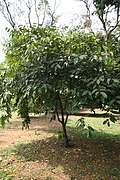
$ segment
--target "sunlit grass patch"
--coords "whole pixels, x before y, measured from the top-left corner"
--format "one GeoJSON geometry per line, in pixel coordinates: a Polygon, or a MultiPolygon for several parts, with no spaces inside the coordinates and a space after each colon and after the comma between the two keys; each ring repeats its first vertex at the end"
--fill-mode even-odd
{"type": "MultiPolygon", "coordinates": [[[[98,132],[102,134],[100,135],[105,134],[109,134],[119,136],[120,134],[120,125],[118,121],[116,123],[112,123],[112,121],[109,128],[107,125],[108,124],[103,124],[103,121],[107,119],[108,118],[102,117],[84,117],[84,120],[87,127],[89,125],[95,129],[95,132],[98,132]]],[[[76,121],[81,117],[75,116],[71,116],[68,121],[68,126],[76,129],[73,130],[77,131],[76,125],[76,121]]]]}

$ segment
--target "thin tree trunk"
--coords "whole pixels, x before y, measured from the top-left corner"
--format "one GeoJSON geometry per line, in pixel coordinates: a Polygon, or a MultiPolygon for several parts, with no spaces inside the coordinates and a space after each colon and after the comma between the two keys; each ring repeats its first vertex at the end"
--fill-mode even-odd
{"type": "Polygon", "coordinates": [[[70,146],[67,134],[66,126],[68,118],[68,113],[66,116],[66,118],[65,118],[63,106],[60,95],[58,92],[57,96],[59,101],[60,107],[61,114],[60,112],[61,116],[61,120],[57,111],[57,114],[58,120],[62,125],[64,138],[65,142],[65,146],[67,147],[71,147],[70,146]]]}
{"type": "Polygon", "coordinates": [[[65,146],[67,147],[71,147],[70,146],[67,134],[66,127],[66,125],[63,121],[62,123],[63,133],[65,142],[65,146]]]}
{"type": "Polygon", "coordinates": [[[57,118],[58,120],[62,125],[63,132],[63,136],[65,141],[65,145],[66,147],[70,147],[70,146],[67,134],[66,125],[68,117],[68,113],[66,116],[66,119],[63,118],[65,116],[63,115],[62,114],[62,120],[59,116],[58,111],[56,111],[57,118]]]}

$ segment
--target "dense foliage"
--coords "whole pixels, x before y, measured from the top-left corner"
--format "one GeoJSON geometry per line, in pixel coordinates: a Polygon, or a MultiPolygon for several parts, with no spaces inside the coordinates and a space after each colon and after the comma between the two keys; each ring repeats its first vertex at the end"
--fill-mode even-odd
{"type": "MultiPolygon", "coordinates": [[[[7,78],[5,73],[3,72],[1,72],[0,79],[0,106],[1,116],[0,118],[1,124],[4,128],[5,124],[5,121],[8,121],[9,123],[9,119],[11,116],[11,103],[12,95],[10,91],[8,90],[10,90],[8,82],[8,78],[7,78]]],[[[3,71],[2,69],[1,71],[3,71]]]]}
{"type": "Polygon", "coordinates": [[[102,10],[100,11],[104,11],[106,7],[111,6],[109,7],[114,6],[116,7],[114,8],[119,8],[120,6],[120,1],[118,0],[94,0],[93,2],[97,9],[102,10]]]}

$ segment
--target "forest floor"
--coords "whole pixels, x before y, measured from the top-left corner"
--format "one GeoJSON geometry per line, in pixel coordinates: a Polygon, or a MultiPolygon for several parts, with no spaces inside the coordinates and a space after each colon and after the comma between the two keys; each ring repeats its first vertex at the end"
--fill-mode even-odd
{"type": "MultiPolygon", "coordinates": [[[[120,135],[111,135],[107,134],[103,136],[104,135],[96,135],[91,138],[87,138],[80,134],[76,133],[75,127],[68,127],[68,132],[71,144],[74,146],[70,148],[65,148],[63,145],[63,139],[58,135],[61,131],[61,125],[57,121],[53,121],[50,123],[49,119],[44,117],[45,116],[31,118],[31,122],[30,129],[22,131],[21,124],[21,120],[18,116],[13,116],[11,123],[6,126],[5,129],[0,129],[0,179],[3,180],[67,180],[103,180],[101,179],[110,180],[116,180],[120,179],[120,135]]],[[[118,121],[117,126],[120,130],[120,125],[118,121]]],[[[75,119],[72,115],[71,119],[75,119]]]]}

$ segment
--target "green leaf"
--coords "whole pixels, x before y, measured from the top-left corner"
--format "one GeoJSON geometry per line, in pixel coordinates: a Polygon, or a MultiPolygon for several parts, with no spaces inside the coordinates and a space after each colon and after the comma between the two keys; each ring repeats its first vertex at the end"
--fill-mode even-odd
{"type": "Polygon", "coordinates": [[[117,120],[115,116],[111,114],[110,117],[110,119],[114,124],[117,120]]]}
{"type": "Polygon", "coordinates": [[[120,96],[116,96],[116,99],[120,99],[120,96]]]}
{"type": "Polygon", "coordinates": [[[109,128],[110,126],[110,122],[108,120],[107,124],[109,128]]]}
{"type": "Polygon", "coordinates": [[[95,94],[95,98],[97,98],[99,94],[99,92],[96,92],[95,94]]]}
{"type": "Polygon", "coordinates": [[[83,92],[82,95],[83,96],[87,95],[89,92],[88,90],[87,90],[83,92]]]}
{"type": "Polygon", "coordinates": [[[114,99],[110,101],[109,104],[110,106],[114,104],[113,103],[116,101],[114,99]]]}
{"type": "Polygon", "coordinates": [[[61,66],[58,64],[57,63],[55,67],[55,71],[56,73],[57,69],[61,69],[61,66]]]}
{"type": "Polygon", "coordinates": [[[120,104],[120,101],[117,100],[116,102],[119,104],[120,104]]]}
{"type": "Polygon", "coordinates": [[[94,89],[92,92],[93,95],[97,90],[98,92],[98,89],[94,89]]]}
{"type": "Polygon", "coordinates": [[[103,97],[103,98],[107,99],[107,94],[104,92],[100,92],[100,93],[103,97]]]}
{"type": "Polygon", "coordinates": [[[110,119],[105,119],[107,120],[103,121],[103,125],[107,123],[109,120],[110,119]]]}
{"type": "Polygon", "coordinates": [[[97,82],[98,86],[100,83],[100,79],[98,79],[97,82]]]}
{"type": "Polygon", "coordinates": [[[112,80],[116,83],[120,83],[120,81],[118,79],[114,79],[112,80]]]}
{"type": "Polygon", "coordinates": [[[88,129],[91,131],[95,131],[93,130],[95,129],[90,126],[88,126],[88,129]]]}

